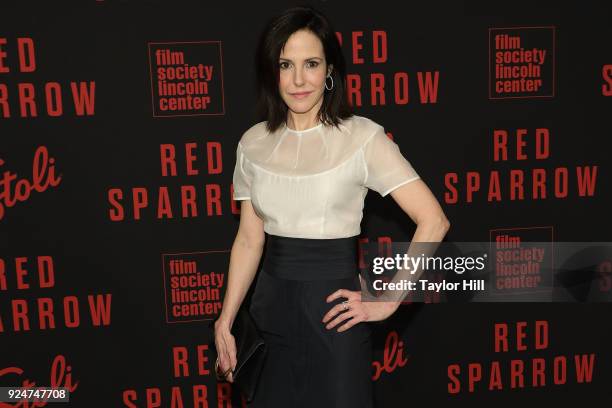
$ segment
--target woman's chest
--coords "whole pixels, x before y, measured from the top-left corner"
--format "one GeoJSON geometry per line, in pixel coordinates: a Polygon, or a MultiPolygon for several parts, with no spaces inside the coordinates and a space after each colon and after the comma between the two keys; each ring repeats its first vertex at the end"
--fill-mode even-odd
{"type": "Polygon", "coordinates": [[[251,198],[254,206],[261,214],[270,216],[281,212],[287,217],[302,217],[306,214],[316,214],[331,208],[354,207],[355,200],[362,200],[367,190],[363,185],[365,174],[362,157],[358,154],[334,168],[320,173],[300,176],[289,176],[275,173],[253,164],[253,179],[251,189],[251,198]]]}

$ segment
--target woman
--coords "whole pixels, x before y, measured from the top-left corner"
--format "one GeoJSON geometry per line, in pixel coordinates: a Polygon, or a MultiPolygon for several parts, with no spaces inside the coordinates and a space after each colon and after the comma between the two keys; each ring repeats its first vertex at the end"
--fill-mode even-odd
{"type": "Polygon", "coordinates": [[[364,199],[369,187],[384,196],[389,194],[418,225],[412,241],[440,242],[450,226],[437,200],[381,126],[370,119],[352,114],[346,98],[344,61],[335,32],[322,14],[309,7],[297,7],[288,10],[270,22],[263,34],[257,54],[261,114],[265,120],[254,125],[243,134],[237,148],[237,160],[233,178],[234,200],[242,200],[240,224],[230,257],[228,284],[221,315],[215,323],[215,344],[218,352],[220,370],[231,383],[236,360],[236,345],[230,330],[238,310],[254,278],[266,243],[264,260],[251,301],[250,312],[268,347],[268,353],[251,407],[372,407],[370,322],[386,319],[398,308],[399,302],[362,302],[356,255],[364,199]]]}

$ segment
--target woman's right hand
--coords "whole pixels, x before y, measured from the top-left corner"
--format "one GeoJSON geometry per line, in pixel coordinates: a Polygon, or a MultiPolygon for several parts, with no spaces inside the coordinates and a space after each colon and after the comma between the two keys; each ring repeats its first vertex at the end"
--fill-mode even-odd
{"type": "Polygon", "coordinates": [[[214,327],[215,345],[219,361],[219,375],[223,377],[223,373],[228,372],[228,374],[224,377],[228,382],[233,383],[233,371],[237,365],[235,337],[231,334],[229,324],[222,320],[218,319],[215,323],[214,327]],[[231,371],[227,371],[231,366],[231,371]]]}

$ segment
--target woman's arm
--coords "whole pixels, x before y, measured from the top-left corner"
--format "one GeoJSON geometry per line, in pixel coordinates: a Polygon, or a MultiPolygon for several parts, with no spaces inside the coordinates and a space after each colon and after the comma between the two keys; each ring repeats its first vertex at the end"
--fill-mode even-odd
{"type": "MultiPolygon", "coordinates": [[[[417,228],[412,238],[411,242],[441,242],[450,227],[450,223],[446,217],[439,203],[429,188],[421,179],[417,179],[397,188],[390,193],[391,196],[407,215],[417,224],[417,228]]],[[[363,285],[362,279],[360,274],[360,279],[363,285]]]]}
{"type": "Polygon", "coordinates": [[[390,193],[390,194],[396,202],[411,219],[417,224],[417,228],[411,242],[439,242],[443,239],[450,227],[450,223],[446,217],[439,203],[429,188],[420,178],[401,186],[390,193]]]}
{"type": "MultiPolygon", "coordinates": [[[[417,228],[412,238],[408,253],[411,257],[411,249],[415,250],[411,242],[441,242],[450,227],[450,223],[446,217],[436,198],[424,182],[419,178],[394,189],[390,194],[396,202],[411,219],[417,224],[417,228]]],[[[341,323],[344,323],[337,328],[338,332],[346,331],[356,324],[363,321],[378,321],[386,319],[398,309],[405,295],[387,294],[390,300],[386,301],[362,302],[361,291],[352,291],[345,289],[339,289],[327,297],[327,302],[332,302],[335,298],[343,297],[347,299],[351,310],[342,313],[345,305],[339,304],[331,308],[325,315],[322,320],[327,329],[332,329],[341,323]]],[[[405,278],[417,280],[419,275],[402,276],[407,271],[397,272],[392,281],[396,281],[405,278]]],[[[432,244],[430,250],[434,249],[432,244]]]]}
{"type": "Polygon", "coordinates": [[[263,250],[265,239],[265,234],[263,228],[263,221],[255,214],[250,200],[242,200],[241,205],[241,212],[239,228],[231,250],[228,274],[228,282],[221,313],[215,324],[216,328],[221,326],[230,330],[238,310],[256,274],[263,250]]]}
{"type": "MultiPolygon", "coordinates": [[[[396,202],[411,219],[417,224],[417,228],[411,240],[411,244],[407,252],[408,256],[417,256],[423,252],[431,252],[429,255],[436,251],[437,246],[431,245],[424,247],[420,245],[413,246],[412,243],[438,243],[442,241],[450,227],[450,223],[444,213],[439,203],[429,188],[420,178],[401,186],[390,193],[390,194],[396,202]]],[[[399,281],[403,279],[413,280],[414,281],[418,280],[423,271],[419,271],[413,275],[406,276],[406,271],[400,271],[396,275],[391,281],[399,281]]],[[[399,306],[408,292],[404,292],[401,297],[393,299],[396,301],[389,303],[394,312],[399,306]]]]}

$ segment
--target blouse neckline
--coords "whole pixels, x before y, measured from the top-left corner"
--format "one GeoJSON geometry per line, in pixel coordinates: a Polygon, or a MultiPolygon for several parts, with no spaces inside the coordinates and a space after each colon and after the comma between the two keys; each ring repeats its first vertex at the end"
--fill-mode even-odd
{"type": "Polygon", "coordinates": [[[284,126],[286,130],[292,133],[299,134],[309,132],[317,129],[323,126],[323,124],[321,121],[319,124],[313,127],[307,129],[301,130],[295,130],[290,128],[285,124],[284,126]]]}

